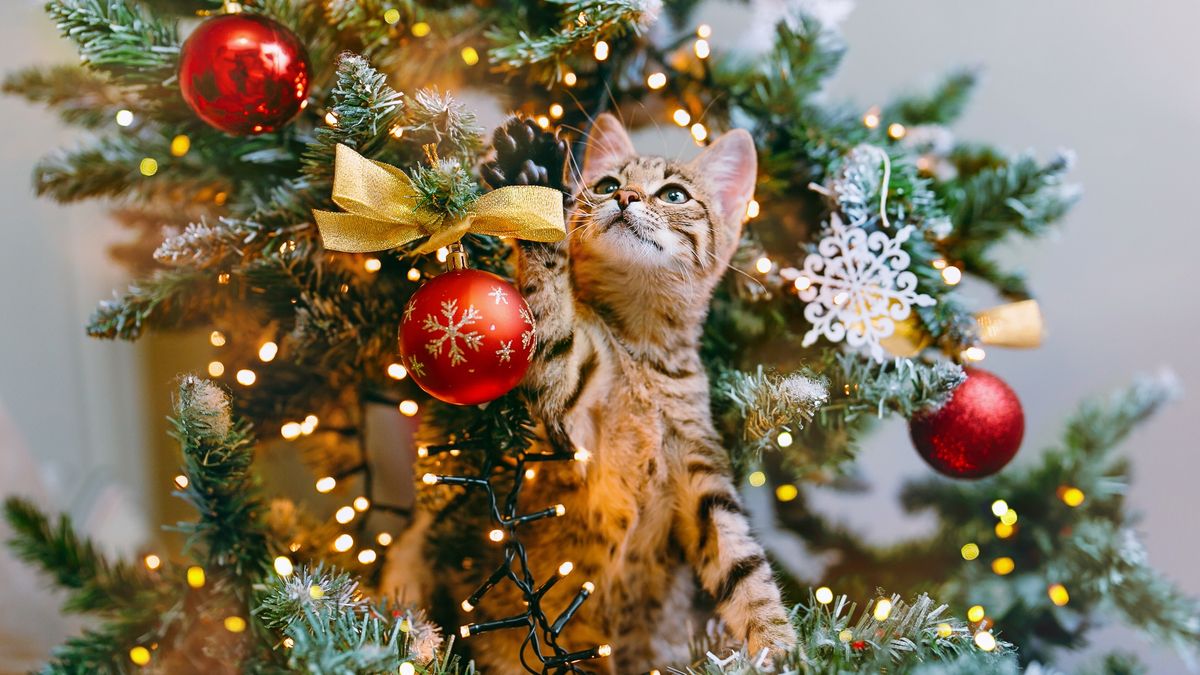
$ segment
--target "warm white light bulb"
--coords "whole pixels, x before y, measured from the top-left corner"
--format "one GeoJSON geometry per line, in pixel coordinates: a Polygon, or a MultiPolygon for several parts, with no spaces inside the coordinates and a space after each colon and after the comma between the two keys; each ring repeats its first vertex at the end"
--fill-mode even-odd
{"type": "Polygon", "coordinates": [[[261,345],[258,353],[259,359],[263,362],[269,362],[273,360],[278,353],[278,344],[272,341],[267,341],[261,345]]]}
{"type": "Polygon", "coordinates": [[[887,620],[890,615],[893,606],[891,601],[885,598],[881,598],[877,602],[874,608],[873,615],[876,621],[882,622],[887,620]]]}

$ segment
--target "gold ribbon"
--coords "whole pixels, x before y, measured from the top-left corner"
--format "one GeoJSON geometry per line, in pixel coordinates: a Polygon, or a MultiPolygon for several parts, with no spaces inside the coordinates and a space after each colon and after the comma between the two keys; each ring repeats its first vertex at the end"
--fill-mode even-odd
{"type": "MultiPolygon", "coordinates": [[[[1031,299],[1002,305],[978,312],[975,316],[979,329],[981,344],[1012,348],[1035,348],[1040,346],[1043,334],[1043,318],[1036,300],[1031,299]]],[[[893,335],[879,341],[881,346],[894,356],[910,358],[918,355],[932,343],[932,339],[919,325],[914,316],[896,323],[893,335]]]]}
{"type": "Polygon", "coordinates": [[[1040,346],[1043,335],[1043,318],[1036,300],[1031,299],[993,307],[975,314],[980,330],[981,343],[1012,348],[1035,348],[1040,346]]]}
{"type": "Polygon", "coordinates": [[[332,200],[346,212],[313,211],[326,250],[346,252],[369,252],[395,248],[423,237],[430,237],[415,252],[428,253],[458,241],[468,232],[546,242],[560,241],[565,235],[562,193],[555,189],[539,186],[508,186],[484,194],[475,201],[466,217],[455,219],[429,208],[417,206],[420,196],[409,177],[397,167],[365,158],[347,146],[339,144],[336,149],[332,200]]]}

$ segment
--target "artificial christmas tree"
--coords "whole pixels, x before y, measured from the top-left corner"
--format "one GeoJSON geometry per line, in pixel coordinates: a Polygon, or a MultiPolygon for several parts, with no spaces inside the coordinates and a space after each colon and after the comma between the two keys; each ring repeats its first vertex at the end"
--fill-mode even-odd
{"type": "MultiPolygon", "coordinates": [[[[1144,380],[1105,403],[1087,405],[1069,422],[1062,446],[977,483],[929,480],[907,488],[904,505],[936,512],[939,530],[929,538],[879,550],[825,522],[806,507],[805,485],[832,482],[853,463],[858,439],[879,416],[915,417],[953,403],[989,336],[1030,333],[1013,311],[976,313],[956,287],[966,274],[1025,304],[1031,294],[1023,279],[994,261],[993,248],[1011,233],[1042,234],[1070,208],[1066,155],[1044,163],[955,139],[948,129],[975,81],[957,73],[932,92],[862,112],[830,104],[817,95],[844,51],[836,36],[800,13],[777,24],[771,49],[751,59],[713,49],[710,26],[691,24],[692,1],[409,3],[262,0],[240,7],[297,35],[311,63],[298,116],[232,137],[196,118],[177,75],[190,16],[221,7],[208,1],[51,0],[47,12],[83,55],[84,68],[14,73],[5,89],[52,105],[97,132],[91,146],[54,155],[34,171],[38,191],[60,200],[121,196],[126,219],[149,226],[155,270],[95,313],[87,329],[96,337],[135,339],[150,330],[200,330],[222,351],[214,383],[188,376],[180,384],[174,422],[184,455],[177,492],[198,510],[187,554],[117,564],[19,499],[7,504],[17,550],[71,591],[68,609],[96,615],[101,621],[55,653],[48,672],[91,672],[459,672],[486,631],[520,630],[539,655],[509,666],[540,672],[610,671],[623,645],[620,628],[575,650],[572,619],[604,603],[605,584],[571,584],[568,604],[542,606],[541,588],[561,592],[571,571],[545,546],[527,549],[512,537],[519,529],[566,538],[557,503],[530,513],[514,508],[522,483],[547,479],[531,447],[549,435],[554,463],[585,477],[606,467],[547,416],[537,388],[512,391],[482,406],[449,406],[423,395],[395,344],[406,308],[424,279],[438,279],[449,252],[419,254],[425,235],[442,247],[458,240],[478,270],[512,279],[514,242],[459,227],[487,183],[564,190],[570,217],[599,199],[649,199],[578,179],[591,123],[613,109],[631,125],[678,124],[700,146],[736,126],[751,130],[760,171],[733,267],[715,286],[700,347],[718,440],[745,489],[775,488],[774,518],[819,551],[839,554],[818,579],[782,579],[795,644],[754,653],[721,625],[701,629],[681,615],[657,619],[693,642],[690,655],[644,667],[702,672],[1010,672],[1078,645],[1095,622],[1110,614],[1190,650],[1200,637],[1197,607],[1150,570],[1131,530],[1121,491],[1128,469],[1109,449],[1172,395],[1167,380],[1144,380]],[[337,161],[342,148],[396,170],[412,190],[415,208],[453,216],[380,248],[349,248],[324,242],[312,212],[338,213],[337,161]],[[422,420],[417,472],[419,508],[376,500],[381,459],[366,452],[371,408],[381,403],[422,420]],[[318,492],[343,494],[348,504],[327,515],[269,494],[255,474],[249,421],[306,448],[318,492]],[[482,578],[501,591],[433,598],[427,607],[396,606],[381,563],[407,554],[428,577],[482,578]],[[509,126],[490,148],[474,115],[444,90],[485,92],[531,121],[509,126]],[[108,114],[78,112],[111,99],[138,122],[108,127],[108,114]],[[453,625],[466,604],[510,621],[453,625]],[[379,522],[397,514],[428,535],[408,538],[379,522]],[[480,569],[502,543],[505,565],[480,569]],[[545,564],[564,571],[557,577],[530,573],[545,564]]],[[[733,496],[698,500],[714,519],[742,508],[733,496]]],[[[572,346],[558,339],[529,356],[534,364],[572,346]]],[[[726,603],[738,597],[732,582],[707,596],[726,603]]],[[[1126,673],[1128,661],[1114,657],[1103,668],[1126,673]]],[[[682,376],[665,366],[654,377],[682,376]]]]}

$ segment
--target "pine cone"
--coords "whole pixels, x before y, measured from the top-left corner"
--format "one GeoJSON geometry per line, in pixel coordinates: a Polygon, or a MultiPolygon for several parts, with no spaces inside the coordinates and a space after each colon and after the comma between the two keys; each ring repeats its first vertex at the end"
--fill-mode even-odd
{"type": "Polygon", "coordinates": [[[495,130],[493,137],[495,157],[481,167],[482,178],[493,189],[513,185],[536,185],[554,188],[569,194],[566,184],[566,169],[570,150],[566,140],[558,138],[556,134],[543,130],[533,121],[514,116],[495,130]]]}

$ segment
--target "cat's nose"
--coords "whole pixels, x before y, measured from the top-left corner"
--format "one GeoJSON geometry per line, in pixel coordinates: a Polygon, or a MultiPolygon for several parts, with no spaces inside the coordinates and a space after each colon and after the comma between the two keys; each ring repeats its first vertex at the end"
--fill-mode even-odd
{"type": "Polygon", "coordinates": [[[632,203],[642,201],[642,197],[637,191],[629,189],[619,189],[613,194],[622,212],[632,203]]]}

